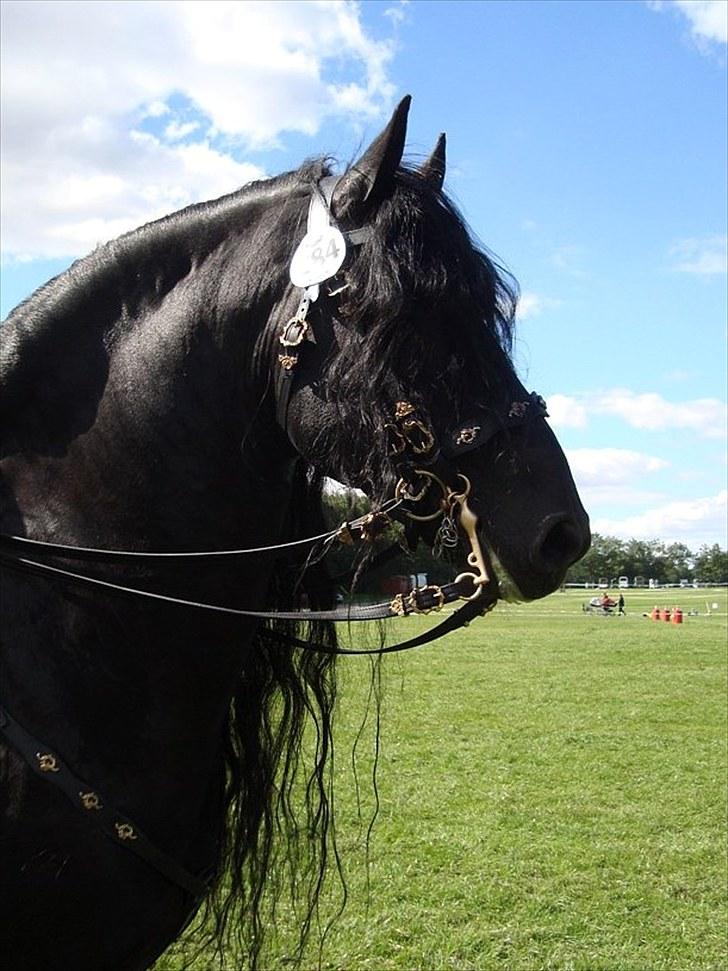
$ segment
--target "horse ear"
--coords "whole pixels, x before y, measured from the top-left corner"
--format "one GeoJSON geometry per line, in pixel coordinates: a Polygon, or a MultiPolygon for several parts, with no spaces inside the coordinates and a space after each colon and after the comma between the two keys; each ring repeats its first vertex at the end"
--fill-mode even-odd
{"type": "Polygon", "coordinates": [[[437,141],[435,148],[429,157],[419,168],[419,174],[438,192],[441,190],[444,182],[446,167],[446,137],[445,133],[441,133],[437,141]]]}
{"type": "Polygon", "coordinates": [[[407,117],[412,97],[407,95],[400,101],[387,125],[366,150],[358,161],[352,165],[337,187],[332,204],[336,217],[352,216],[359,211],[378,204],[387,194],[391,187],[394,174],[401,161],[404,148],[407,124],[407,117]]]}

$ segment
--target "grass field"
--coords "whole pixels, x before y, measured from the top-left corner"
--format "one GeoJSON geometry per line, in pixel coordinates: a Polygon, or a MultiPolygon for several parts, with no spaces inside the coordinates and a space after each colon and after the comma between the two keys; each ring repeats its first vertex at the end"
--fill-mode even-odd
{"type": "MultiPolygon", "coordinates": [[[[340,662],[341,694],[337,733],[337,828],[350,896],[346,911],[329,932],[321,957],[314,942],[303,966],[333,969],[514,969],[725,969],[728,950],[726,801],[727,795],[727,591],[670,590],[662,593],[626,591],[627,617],[592,617],[581,612],[585,591],[563,592],[531,605],[500,605],[489,617],[434,645],[386,660],[378,780],[381,806],[372,835],[367,868],[364,833],[374,805],[369,779],[373,732],[368,729],[358,759],[363,814],[358,814],[350,755],[365,707],[370,671],[364,658],[340,662]],[[643,618],[655,604],[701,610],[679,626],[643,618]]],[[[289,939],[284,928],[262,963],[265,969],[285,969],[289,939]]],[[[169,951],[157,966],[166,971],[183,967],[183,949],[169,951]]],[[[409,633],[429,619],[410,618],[402,623],[409,633]]],[[[225,968],[239,967],[233,955],[225,968]]],[[[206,968],[204,957],[192,966],[206,968]]]]}

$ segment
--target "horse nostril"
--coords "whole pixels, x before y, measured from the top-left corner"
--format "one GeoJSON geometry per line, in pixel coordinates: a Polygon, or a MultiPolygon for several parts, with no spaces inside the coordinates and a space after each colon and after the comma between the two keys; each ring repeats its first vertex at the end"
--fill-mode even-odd
{"type": "Polygon", "coordinates": [[[542,532],[540,537],[534,545],[531,558],[534,565],[549,572],[564,571],[573,563],[580,558],[588,547],[588,538],[575,522],[567,516],[559,516],[552,519],[542,532]]]}

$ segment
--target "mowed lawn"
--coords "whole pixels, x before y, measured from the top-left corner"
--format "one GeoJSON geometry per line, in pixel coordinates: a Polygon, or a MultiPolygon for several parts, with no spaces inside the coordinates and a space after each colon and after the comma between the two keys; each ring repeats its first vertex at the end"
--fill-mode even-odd
{"type": "MultiPolygon", "coordinates": [[[[364,716],[370,682],[368,661],[354,658],[340,661],[341,694],[337,730],[337,835],[350,897],[344,914],[330,928],[321,954],[315,938],[303,966],[343,969],[652,969],[725,969],[728,950],[727,765],[727,591],[672,590],[659,593],[626,591],[627,617],[585,616],[585,591],[563,592],[531,605],[500,605],[491,615],[443,641],[384,661],[378,788],[380,807],[366,854],[366,831],[375,804],[372,787],[373,711],[356,750],[359,800],[350,755],[364,716]],[[642,617],[652,607],[675,604],[702,612],[678,626],[642,617]]],[[[285,926],[264,957],[263,968],[287,968],[292,939],[285,926]]],[[[183,967],[181,947],[159,961],[164,970],[183,967]]],[[[410,617],[399,629],[410,632],[433,621],[410,617]]],[[[241,967],[232,954],[225,968],[241,967]]],[[[337,894],[332,891],[329,910],[336,910],[337,894]]],[[[210,967],[203,956],[193,967],[210,967]]]]}

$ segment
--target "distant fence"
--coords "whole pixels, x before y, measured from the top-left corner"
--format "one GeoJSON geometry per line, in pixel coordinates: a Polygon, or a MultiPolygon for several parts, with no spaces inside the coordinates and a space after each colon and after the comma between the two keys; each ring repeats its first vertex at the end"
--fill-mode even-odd
{"type": "MultiPolygon", "coordinates": [[[[629,584],[628,589],[699,589],[728,587],[728,581],[714,582],[691,581],[687,582],[665,583],[654,581],[648,584],[629,584]]],[[[561,586],[565,589],[591,589],[620,588],[616,580],[612,582],[598,581],[576,582],[567,582],[561,586]]]]}

